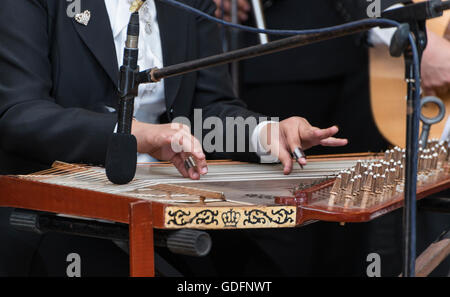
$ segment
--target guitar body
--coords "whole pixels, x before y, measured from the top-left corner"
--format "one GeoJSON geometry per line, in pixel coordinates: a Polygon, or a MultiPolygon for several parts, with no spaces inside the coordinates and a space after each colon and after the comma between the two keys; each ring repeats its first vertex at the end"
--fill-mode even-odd
{"type": "MultiPolygon", "coordinates": [[[[405,147],[406,131],[406,93],[407,87],[404,78],[405,67],[403,57],[398,58],[394,58],[389,55],[389,49],[385,46],[375,47],[370,49],[370,73],[371,95],[371,104],[372,112],[376,125],[383,136],[393,145],[405,147]]],[[[427,27],[440,36],[444,36],[450,41],[449,21],[450,17],[450,12],[447,11],[442,17],[428,21],[427,27]]],[[[446,114],[443,121],[437,124],[432,126],[429,138],[440,138],[445,126],[446,120],[450,112],[450,92],[444,96],[439,97],[443,100],[446,107],[446,114]]],[[[423,110],[423,114],[429,117],[435,117],[438,113],[438,108],[433,104],[429,106],[425,105],[423,110]]]]}

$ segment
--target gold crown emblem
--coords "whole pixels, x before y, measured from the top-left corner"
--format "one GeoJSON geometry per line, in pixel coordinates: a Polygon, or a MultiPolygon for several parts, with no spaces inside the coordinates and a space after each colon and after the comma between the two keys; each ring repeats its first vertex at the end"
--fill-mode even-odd
{"type": "Polygon", "coordinates": [[[222,213],[222,220],[224,224],[225,227],[237,227],[237,223],[238,224],[241,217],[241,215],[239,212],[235,211],[232,209],[229,210],[229,211],[222,213]]]}

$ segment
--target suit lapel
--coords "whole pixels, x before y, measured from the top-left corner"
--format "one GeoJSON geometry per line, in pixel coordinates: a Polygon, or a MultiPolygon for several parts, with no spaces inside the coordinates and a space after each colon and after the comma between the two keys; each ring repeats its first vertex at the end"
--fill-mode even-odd
{"type": "MultiPolygon", "coordinates": [[[[91,0],[82,2],[82,11],[87,10],[91,11],[91,18],[87,26],[80,24],[73,19],[73,25],[83,41],[104,69],[117,88],[119,77],[117,59],[111,26],[109,20],[108,14],[103,0],[91,0]]],[[[188,17],[186,13],[159,1],[155,1],[157,12],[158,25],[159,25],[164,66],[168,66],[184,62],[186,57],[186,45],[188,17]]],[[[166,108],[170,109],[176,98],[182,80],[182,76],[177,76],[165,79],[165,86],[166,108]]]]}
{"type": "Polygon", "coordinates": [[[82,1],[82,11],[89,10],[91,13],[91,17],[87,26],[79,23],[73,18],[73,24],[80,37],[98,61],[117,88],[119,75],[117,61],[117,57],[110,23],[104,0],[90,0],[88,1],[82,1]]]}
{"type": "MultiPolygon", "coordinates": [[[[184,11],[167,5],[159,1],[155,1],[157,12],[157,16],[160,32],[164,66],[168,66],[183,62],[185,61],[187,47],[186,47],[188,16],[184,11]]],[[[168,111],[175,101],[181,82],[183,76],[175,76],[164,80],[165,89],[166,105],[168,111]]]]}

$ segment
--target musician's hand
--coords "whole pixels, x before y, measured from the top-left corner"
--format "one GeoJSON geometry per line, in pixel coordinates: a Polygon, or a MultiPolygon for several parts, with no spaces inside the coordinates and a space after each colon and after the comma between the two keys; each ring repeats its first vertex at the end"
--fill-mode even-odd
{"type": "Polygon", "coordinates": [[[445,95],[450,89],[450,42],[429,30],[428,31],[428,45],[423,55],[422,66],[422,85],[425,95],[445,95]]]}
{"type": "Polygon", "coordinates": [[[197,180],[203,175],[207,173],[207,167],[206,158],[204,154],[200,143],[190,132],[189,127],[179,124],[164,124],[156,125],[133,121],[132,130],[132,134],[137,138],[138,153],[146,153],[159,160],[167,161],[171,161],[178,170],[184,177],[188,177],[192,179],[197,180]],[[197,170],[192,168],[188,170],[185,166],[185,161],[191,154],[194,158],[197,166],[197,170]]]}
{"type": "MultiPolygon", "coordinates": [[[[344,146],[349,142],[345,139],[341,139],[332,137],[340,130],[335,126],[325,129],[321,129],[311,126],[306,119],[299,117],[292,117],[279,123],[270,123],[264,126],[260,133],[260,142],[265,149],[275,156],[277,156],[284,166],[284,173],[287,174],[291,173],[293,166],[293,159],[291,153],[297,148],[304,150],[317,145],[330,146],[344,146]]],[[[301,165],[306,165],[307,162],[305,158],[301,158],[296,161],[301,165]]]]}
{"type": "MultiPolygon", "coordinates": [[[[231,22],[231,0],[218,0],[214,0],[215,4],[216,4],[217,8],[215,12],[216,17],[221,18],[222,16],[222,1],[223,1],[223,5],[224,11],[223,10],[224,20],[231,22]]],[[[238,17],[240,21],[240,22],[244,22],[248,20],[248,15],[251,9],[251,7],[248,1],[246,0],[238,0],[238,17]]]]}

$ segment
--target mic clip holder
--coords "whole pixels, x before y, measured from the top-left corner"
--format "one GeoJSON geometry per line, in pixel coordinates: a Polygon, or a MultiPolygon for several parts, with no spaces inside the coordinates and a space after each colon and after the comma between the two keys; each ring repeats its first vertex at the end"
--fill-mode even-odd
{"type": "Polygon", "coordinates": [[[120,80],[119,78],[120,83],[119,90],[120,96],[121,98],[125,98],[132,99],[138,96],[138,90],[139,84],[140,84],[138,80],[139,74],[139,67],[135,68],[137,69],[132,69],[131,67],[124,65],[123,64],[120,68],[120,80]]]}
{"type": "Polygon", "coordinates": [[[138,95],[138,88],[140,83],[138,79],[139,77],[139,67],[134,68],[124,64],[120,68],[119,91],[120,96],[119,103],[120,108],[118,110],[118,127],[117,132],[130,134],[133,117],[134,109],[134,100],[138,95]]]}

